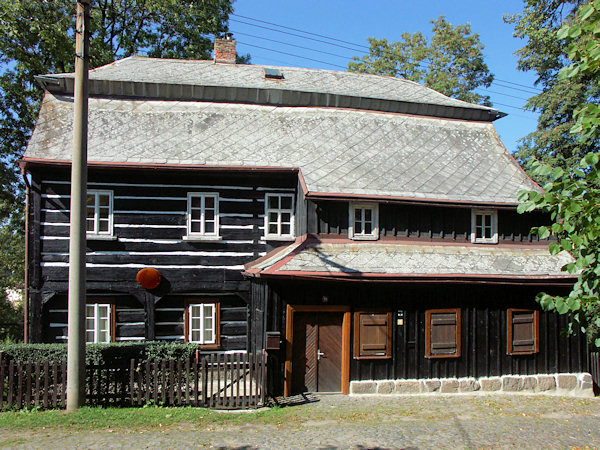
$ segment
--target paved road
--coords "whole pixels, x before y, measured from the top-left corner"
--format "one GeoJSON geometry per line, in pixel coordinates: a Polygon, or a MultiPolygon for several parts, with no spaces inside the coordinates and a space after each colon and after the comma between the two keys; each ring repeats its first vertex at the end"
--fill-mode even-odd
{"type": "Polygon", "coordinates": [[[56,432],[38,431],[8,435],[0,430],[0,441],[4,446],[30,448],[235,448],[239,449],[266,448],[270,449],[293,448],[541,448],[600,447],[600,399],[580,399],[538,396],[517,396],[369,397],[323,396],[316,401],[305,405],[293,406],[294,414],[280,423],[261,424],[250,419],[246,425],[200,427],[184,424],[167,429],[78,432],[56,432]]]}

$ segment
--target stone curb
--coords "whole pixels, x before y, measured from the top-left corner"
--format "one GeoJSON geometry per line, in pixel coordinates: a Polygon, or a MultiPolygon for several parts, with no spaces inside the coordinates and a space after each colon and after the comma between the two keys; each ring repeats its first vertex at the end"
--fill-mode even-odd
{"type": "Polygon", "coordinates": [[[494,377],[468,378],[403,379],[399,380],[383,380],[351,381],[350,386],[350,395],[410,395],[419,394],[492,393],[519,393],[530,394],[534,393],[564,395],[578,397],[594,397],[592,376],[588,373],[561,373],[559,374],[518,375],[506,375],[494,377]]]}

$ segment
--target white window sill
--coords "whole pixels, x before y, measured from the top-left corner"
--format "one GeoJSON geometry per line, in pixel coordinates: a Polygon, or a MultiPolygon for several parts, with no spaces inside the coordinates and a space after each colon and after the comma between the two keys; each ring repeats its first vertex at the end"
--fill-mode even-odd
{"type": "Polygon", "coordinates": [[[352,236],[348,237],[352,240],[367,241],[375,241],[379,239],[379,236],[377,235],[354,235],[356,236],[352,236]]]}
{"type": "Polygon", "coordinates": [[[289,235],[268,235],[263,237],[263,239],[269,241],[291,241],[295,240],[295,236],[289,235]]]}
{"type": "Polygon", "coordinates": [[[493,239],[489,239],[485,240],[481,239],[477,239],[472,241],[473,244],[498,244],[498,241],[493,239]]]}
{"type": "Polygon", "coordinates": [[[118,236],[112,235],[90,234],[89,234],[86,235],[86,240],[97,240],[112,241],[116,241],[118,236]]]}
{"type": "Polygon", "coordinates": [[[181,238],[185,241],[219,241],[223,239],[221,236],[212,235],[186,235],[181,238]]]}

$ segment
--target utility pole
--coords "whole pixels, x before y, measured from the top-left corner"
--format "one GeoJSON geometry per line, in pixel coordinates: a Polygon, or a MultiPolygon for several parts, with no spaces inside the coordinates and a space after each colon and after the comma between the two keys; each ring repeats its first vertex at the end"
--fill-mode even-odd
{"type": "Polygon", "coordinates": [[[87,145],[88,123],[88,88],[90,0],[76,0],[76,31],[73,141],[71,180],[71,201],[69,261],[68,307],[67,392],[67,411],[73,411],[84,405],[85,401],[85,313],[86,291],[86,208],[87,186],[87,145]]]}

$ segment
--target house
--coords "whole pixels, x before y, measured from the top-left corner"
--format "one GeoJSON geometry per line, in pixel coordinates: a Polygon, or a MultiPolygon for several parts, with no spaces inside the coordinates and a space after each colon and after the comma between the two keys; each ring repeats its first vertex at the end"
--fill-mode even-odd
{"type": "MultiPolygon", "coordinates": [[[[234,39],[217,40],[216,61],[187,61],[132,57],[90,71],[87,220],[87,338],[89,342],[163,340],[196,342],[204,352],[268,351],[271,392],[350,392],[350,384],[364,380],[393,380],[583,372],[587,369],[587,349],[583,336],[562,337],[565,318],[540,310],[533,297],[541,290],[553,293],[567,293],[575,279],[560,268],[572,258],[567,254],[549,255],[547,242],[529,232],[546,218],[541,213],[517,214],[517,194],[521,189],[540,190],[503,147],[492,123],[504,115],[496,109],[452,99],[416,83],[396,78],[342,72],[234,64],[234,39]]],[[[28,175],[28,331],[32,342],[65,342],[67,329],[69,178],[72,132],[73,73],[38,77],[46,91],[37,125],[20,165],[28,175]]]]}

